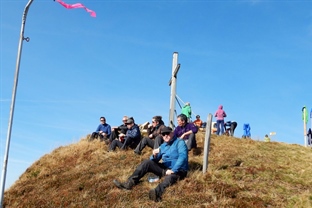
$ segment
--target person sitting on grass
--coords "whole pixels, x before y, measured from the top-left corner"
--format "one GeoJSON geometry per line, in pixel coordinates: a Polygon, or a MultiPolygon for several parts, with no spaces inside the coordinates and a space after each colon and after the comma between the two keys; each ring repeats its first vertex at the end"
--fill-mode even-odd
{"type": "Polygon", "coordinates": [[[106,123],[106,121],[105,117],[100,117],[100,122],[101,122],[97,128],[95,132],[93,132],[91,136],[89,141],[91,141],[98,138],[99,137],[101,142],[102,141],[103,141],[109,138],[111,133],[111,127],[110,125],[106,123]]]}
{"type": "Polygon", "coordinates": [[[165,128],[164,123],[161,116],[154,116],[152,119],[152,126],[147,129],[148,137],[144,137],[140,142],[134,151],[134,153],[138,154],[139,155],[141,154],[146,145],[154,149],[158,148],[163,142],[163,141],[162,137],[160,133],[162,128],[165,128]]]}
{"type": "Polygon", "coordinates": [[[134,149],[139,143],[141,139],[141,133],[138,125],[134,123],[134,119],[129,117],[125,123],[126,124],[128,129],[124,138],[124,142],[123,143],[119,140],[113,140],[109,147],[109,151],[114,151],[117,146],[122,150],[126,150],[129,146],[132,149],[134,149]]]}
{"type": "Polygon", "coordinates": [[[109,140],[107,140],[106,144],[110,145],[112,142],[114,140],[119,138],[119,134],[122,133],[122,134],[126,134],[126,133],[128,129],[126,124],[125,124],[128,119],[128,116],[123,116],[122,121],[123,123],[119,126],[118,127],[116,126],[112,127],[111,136],[110,134],[109,140]]]}
{"type": "Polygon", "coordinates": [[[164,180],[158,184],[156,188],[149,191],[149,199],[156,202],[160,201],[163,194],[166,188],[174,184],[179,180],[183,179],[187,176],[187,172],[189,168],[188,163],[188,151],[187,147],[185,143],[182,139],[179,139],[175,136],[170,127],[166,127],[161,130],[164,142],[159,148],[153,150],[153,154],[149,157],[151,158],[145,160],[137,167],[133,173],[126,182],[121,182],[115,179],[113,182],[115,186],[121,189],[125,189],[130,190],[134,186],[138,184],[140,180],[146,173],[150,172],[155,174],[160,178],[164,177],[164,180]],[[162,163],[159,161],[162,160],[162,163]]]}
{"type": "Polygon", "coordinates": [[[174,133],[177,137],[183,139],[185,142],[189,151],[193,148],[197,148],[197,144],[195,135],[198,131],[198,128],[192,123],[188,123],[187,121],[187,117],[183,114],[181,114],[177,116],[177,120],[178,126],[175,128],[174,133]]]}
{"type": "Polygon", "coordinates": [[[192,122],[199,128],[202,128],[203,122],[200,118],[200,116],[198,115],[196,115],[196,120],[192,122]]]}

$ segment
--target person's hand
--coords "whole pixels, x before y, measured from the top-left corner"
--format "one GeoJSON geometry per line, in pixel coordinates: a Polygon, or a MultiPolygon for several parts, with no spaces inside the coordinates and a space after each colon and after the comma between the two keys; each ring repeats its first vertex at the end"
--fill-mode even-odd
{"type": "Polygon", "coordinates": [[[149,138],[153,138],[153,134],[151,134],[150,133],[149,138]]]}
{"type": "Polygon", "coordinates": [[[186,134],[182,134],[180,138],[184,139],[185,135],[186,134]]]}
{"type": "Polygon", "coordinates": [[[153,151],[153,156],[156,157],[159,152],[159,148],[155,149],[153,151]]]}
{"type": "Polygon", "coordinates": [[[166,172],[166,175],[170,175],[174,173],[172,170],[168,169],[166,172]]]}

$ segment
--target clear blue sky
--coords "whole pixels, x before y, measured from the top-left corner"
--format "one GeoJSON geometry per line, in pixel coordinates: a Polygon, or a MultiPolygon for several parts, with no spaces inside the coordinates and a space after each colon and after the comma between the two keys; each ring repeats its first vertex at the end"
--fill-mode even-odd
{"type": "MultiPolygon", "coordinates": [[[[6,185],[7,189],[36,160],[60,146],[78,142],[81,138],[94,131],[99,123],[99,117],[104,115],[112,126],[119,125],[123,115],[133,116],[138,124],[148,121],[155,115],[162,115],[165,122],[168,123],[170,88],[168,84],[171,74],[173,52],[179,52],[178,61],[181,65],[178,75],[177,94],[185,102],[189,101],[194,112],[206,120],[208,114],[216,111],[221,103],[228,116],[227,120],[235,120],[239,123],[234,136],[240,137],[243,133],[243,123],[250,123],[253,140],[263,139],[264,135],[273,132],[277,133],[271,140],[276,141],[304,145],[301,109],[305,104],[310,112],[312,105],[311,87],[312,49],[312,1],[204,1],[125,1],[65,0],[71,4],[79,2],[96,12],[97,17],[93,18],[83,9],[67,10],[58,3],[51,0],[34,0],[29,10],[25,30],[25,37],[30,37],[30,42],[24,42],[23,47],[11,140],[6,185]]],[[[22,14],[28,1],[24,0],[1,0],[0,40],[1,98],[1,145],[0,160],[2,166],[7,134],[9,116],[22,14]]]]}

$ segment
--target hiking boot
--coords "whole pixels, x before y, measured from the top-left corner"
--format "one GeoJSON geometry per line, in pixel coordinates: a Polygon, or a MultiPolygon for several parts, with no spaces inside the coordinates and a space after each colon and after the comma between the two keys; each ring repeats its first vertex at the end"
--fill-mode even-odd
{"type": "Polygon", "coordinates": [[[131,190],[131,188],[135,185],[134,181],[130,179],[123,183],[118,181],[119,180],[114,179],[116,180],[113,180],[113,182],[118,188],[122,189],[131,190]]]}
{"type": "Polygon", "coordinates": [[[143,153],[140,151],[138,152],[134,150],[134,153],[138,155],[141,155],[143,153]]]}
{"type": "Polygon", "coordinates": [[[155,189],[151,189],[149,192],[149,199],[155,202],[159,202],[161,199],[157,194],[157,193],[155,189]]]}

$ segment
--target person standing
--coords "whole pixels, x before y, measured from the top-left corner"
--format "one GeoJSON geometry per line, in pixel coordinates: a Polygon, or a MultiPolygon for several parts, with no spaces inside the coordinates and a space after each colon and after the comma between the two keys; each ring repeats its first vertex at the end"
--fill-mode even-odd
{"type": "Polygon", "coordinates": [[[311,147],[312,143],[312,132],[310,127],[307,133],[308,145],[310,145],[311,147]]]}
{"type": "Polygon", "coordinates": [[[181,114],[184,114],[187,118],[187,122],[190,122],[191,116],[192,110],[191,112],[191,107],[189,102],[186,102],[184,106],[182,108],[181,114]]]}
{"type": "Polygon", "coordinates": [[[223,111],[223,107],[221,104],[218,108],[218,109],[215,114],[215,117],[217,117],[217,130],[216,134],[219,135],[220,131],[222,136],[224,132],[224,117],[226,117],[227,116],[224,110],[223,111]]]}
{"type": "Polygon", "coordinates": [[[110,125],[106,123],[106,121],[105,117],[100,117],[100,123],[96,130],[96,131],[91,134],[90,141],[91,141],[98,138],[99,137],[100,137],[100,141],[101,141],[105,140],[109,138],[111,133],[111,127],[110,125]]]}
{"type": "Polygon", "coordinates": [[[174,184],[178,181],[183,179],[187,176],[187,172],[189,168],[188,163],[188,151],[185,142],[177,137],[172,131],[171,127],[166,127],[161,130],[161,132],[164,142],[159,148],[153,150],[153,154],[149,157],[151,158],[145,160],[137,167],[133,173],[126,182],[121,182],[115,179],[113,182],[115,186],[121,189],[131,190],[133,186],[137,185],[142,177],[148,172],[152,172],[160,178],[164,177],[164,180],[158,184],[156,188],[149,191],[149,199],[156,202],[160,201],[163,194],[166,188],[174,184]],[[162,163],[159,161],[162,160],[162,163]]]}

